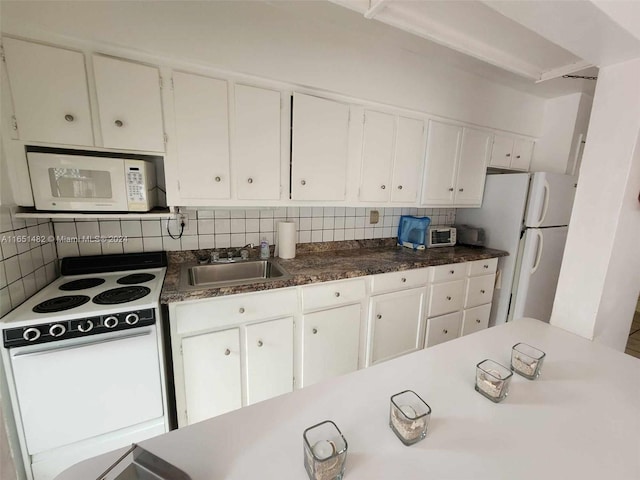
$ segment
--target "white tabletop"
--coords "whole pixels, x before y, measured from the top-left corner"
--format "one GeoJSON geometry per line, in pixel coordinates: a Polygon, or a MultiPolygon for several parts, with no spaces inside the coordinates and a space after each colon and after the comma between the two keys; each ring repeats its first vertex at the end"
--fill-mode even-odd
{"type": "MultiPolygon", "coordinates": [[[[188,473],[193,480],[307,479],[303,464],[302,432],[305,428],[328,418],[336,422],[349,443],[345,480],[480,479],[635,479],[640,479],[640,361],[534,319],[522,319],[446,343],[242,409],[142,442],[142,446],[188,473]],[[514,374],[508,398],[498,405],[474,391],[475,364],[488,357],[508,367],[512,345],[523,341],[548,353],[540,378],[532,382],[514,374]],[[388,426],[389,396],[406,389],[415,390],[434,410],[426,440],[409,447],[403,445],[388,426]]],[[[59,480],[94,479],[116,455],[107,454],[72,467],[60,476],[59,480]]]]}

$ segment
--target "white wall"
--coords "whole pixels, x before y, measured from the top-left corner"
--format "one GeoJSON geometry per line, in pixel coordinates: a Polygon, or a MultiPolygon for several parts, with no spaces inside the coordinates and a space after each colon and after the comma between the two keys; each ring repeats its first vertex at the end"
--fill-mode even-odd
{"type": "Polygon", "coordinates": [[[638,143],[640,132],[640,58],[633,61],[600,69],[589,129],[589,138],[585,148],[567,242],[552,315],[551,323],[588,338],[605,343],[623,351],[640,288],[640,204],[638,198],[640,191],[640,155],[638,143]]]}
{"type": "Polygon", "coordinates": [[[580,93],[572,94],[546,100],[542,134],[535,147],[531,168],[532,171],[543,171],[559,173],[564,173],[570,165],[572,166],[579,134],[582,133],[586,135],[592,100],[590,96],[580,93]]]}
{"type": "Polygon", "coordinates": [[[359,14],[327,2],[65,2],[21,2],[2,2],[2,32],[28,36],[44,36],[48,32],[64,37],[127,48],[176,60],[204,64],[416,110],[526,135],[538,136],[541,131],[544,100],[499,84],[456,67],[457,54],[417,37],[377,22],[366,20],[359,14]]]}

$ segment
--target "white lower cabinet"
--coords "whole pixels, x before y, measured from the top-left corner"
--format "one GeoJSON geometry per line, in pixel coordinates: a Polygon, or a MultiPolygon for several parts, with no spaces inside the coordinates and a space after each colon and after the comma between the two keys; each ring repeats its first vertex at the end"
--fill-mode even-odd
{"type": "Polygon", "coordinates": [[[228,330],[203,334],[182,339],[182,359],[184,375],[184,392],[185,390],[187,424],[192,424],[241,407],[242,403],[241,380],[240,336],[238,327],[228,330]]]}
{"type": "Polygon", "coordinates": [[[369,310],[370,326],[370,353],[368,365],[370,365],[418,350],[422,347],[424,332],[424,304],[426,288],[418,288],[371,297],[369,310]]]}
{"type": "Polygon", "coordinates": [[[359,366],[360,332],[362,308],[360,303],[306,314],[303,316],[302,335],[302,371],[301,386],[305,387],[329,378],[357,370],[359,366]]]}
{"type": "Polygon", "coordinates": [[[463,313],[461,336],[462,336],[482,330],[488,327],[491,309],[491,304],[481,305],[481,306],[468,309],[465,309],[463,313]]]}
{"type": "Polygon", "coordinates": [[[456,312],[428,319],[427,324],[427,328],[425,340],[425,348],[433,346],[456,338],[459,336],[463,314],[460,310],[456,312]]]}

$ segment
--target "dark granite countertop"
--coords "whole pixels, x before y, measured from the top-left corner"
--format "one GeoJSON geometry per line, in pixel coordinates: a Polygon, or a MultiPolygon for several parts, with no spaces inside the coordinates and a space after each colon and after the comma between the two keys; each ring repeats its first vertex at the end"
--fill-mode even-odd
{"type": "MultiPolygon", "coordinates": [[[[287,260],[278,258],[273,259],[279,264],[292,276],[286,280],[279,280],[262,283],[184,291],[180,290],[180,274],[183,263],[196,263],[195,252],[169,252],[169,265],[160,299],[162,304],[242,293],[246,293],[378,274],[446,264],[458,263],[504,256],[509,254],[504,251],[486,248],[465,246],[443,247],[416,251],[395,245],[395,239],[383,239],[381,240],[364,240],[307,244],[301,244],[297,246],[296,258],[287,260]]],[[[252,252],[252,256],[257,256],[257,250],[252,252]]]]}

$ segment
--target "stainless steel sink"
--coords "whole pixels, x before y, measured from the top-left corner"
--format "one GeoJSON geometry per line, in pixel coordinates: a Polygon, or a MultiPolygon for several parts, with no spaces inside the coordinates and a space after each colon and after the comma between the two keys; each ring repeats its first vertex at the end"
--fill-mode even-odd
{"type": "Polygon", "coordinates": [[[290,275],[281,267],[271,260],[250,260],[225,263],[220,263],[205,265],[186,265],[182,266],[180,285],[182,289],[195,289],[210,288],[257,283],[289,279],[290,275]]]}

